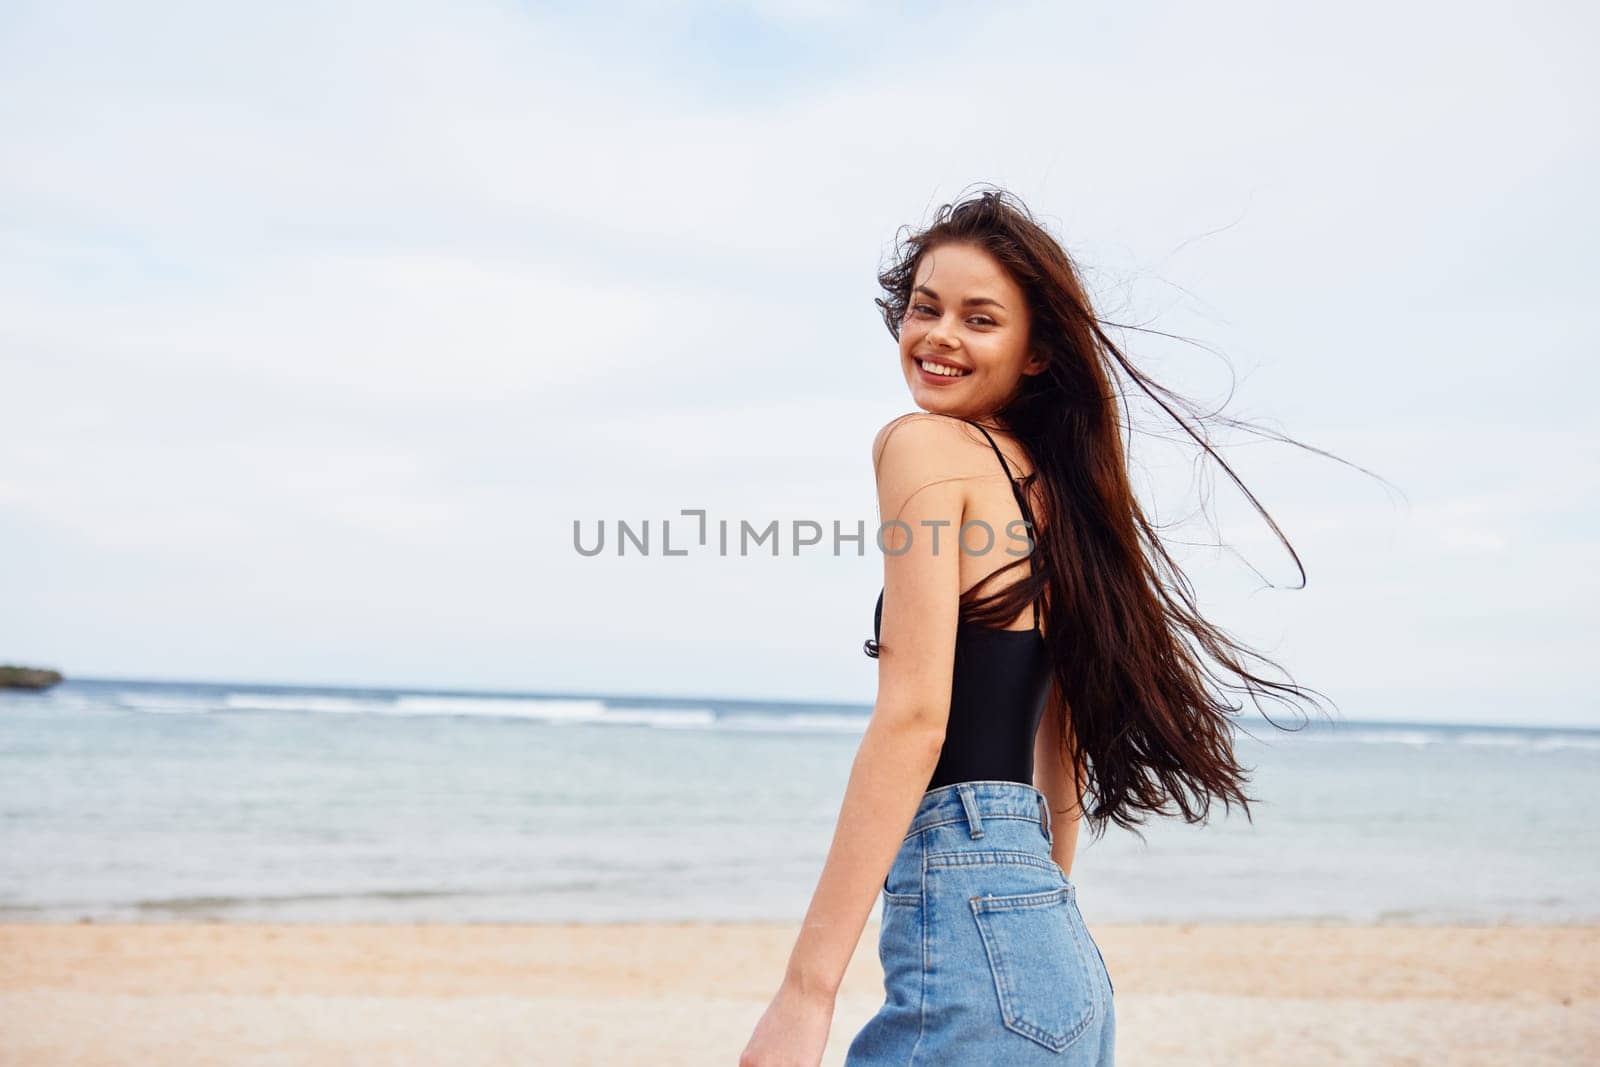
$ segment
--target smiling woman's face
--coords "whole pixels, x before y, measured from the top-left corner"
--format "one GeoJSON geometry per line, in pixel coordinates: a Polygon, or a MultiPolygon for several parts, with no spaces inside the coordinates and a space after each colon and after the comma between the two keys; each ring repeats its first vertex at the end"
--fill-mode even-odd
{"type": "Polygon", "coordinates": [[[1028,358],[1030,315],[1021,290],[986,251],[968,244],[944,244],[924,253],[918,264],[906,314],[901,326],[900,349],[902,367],[914,401],[922,410],[966,418],[984,417],[1005,406],[1025,376],[1044,370],[1045,361],[1028,358]],[[929,371],[924,359],[944,365],[929,371]],[[959,370],[953,377],[939,371],[959,370]]]}

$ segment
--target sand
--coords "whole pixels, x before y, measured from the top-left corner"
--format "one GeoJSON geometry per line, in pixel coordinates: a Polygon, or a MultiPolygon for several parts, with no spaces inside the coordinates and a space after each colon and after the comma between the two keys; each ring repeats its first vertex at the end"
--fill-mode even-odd
{"type": "MultiPolygon", "coordinates": [[[[154,1064],[732,1065],[778,982],[796,928],[785,924],[355,926],[77,923],[0,925],[0,1065],[154,1064]]],[[[1118,1065],[1600,1064],[1600,927],[1490,927],[1105,924],[1093,927],[1117,987],[1118,1065]]],[[[849,1040],[882,999],[874,923],[867,928],[841,991],[824,1064],[840,1064],[849,1040]]]]}

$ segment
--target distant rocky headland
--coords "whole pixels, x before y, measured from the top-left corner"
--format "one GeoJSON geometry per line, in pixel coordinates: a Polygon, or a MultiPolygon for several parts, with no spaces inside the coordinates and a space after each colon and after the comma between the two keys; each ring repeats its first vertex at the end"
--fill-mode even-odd
{"type": "Polygon", "coordinates": [[[63,679],[62,674],[56,670],[6,665],[0,665],[0,688],[15,688],[41,690],[60,683],[63,679]]]}

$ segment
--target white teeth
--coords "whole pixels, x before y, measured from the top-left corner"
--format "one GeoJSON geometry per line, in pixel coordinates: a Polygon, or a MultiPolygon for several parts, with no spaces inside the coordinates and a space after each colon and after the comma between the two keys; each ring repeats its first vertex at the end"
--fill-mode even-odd
{"type": "Polygon", "coordinates": [[[944,365],[919,360],[919,366],[931,373],[954,377],[964,376],[968,371],[955,368],[944,365]]]}

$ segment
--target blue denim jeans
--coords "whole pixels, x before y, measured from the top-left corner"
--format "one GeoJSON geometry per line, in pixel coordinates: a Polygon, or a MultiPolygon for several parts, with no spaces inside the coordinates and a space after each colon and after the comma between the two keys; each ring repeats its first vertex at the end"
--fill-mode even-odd
{"type": "Polygon", "coordinates": [[[1050,818],[1045,796],[1032,786],[1006,780],[955,783],[925,793],[884,884],[879,950],[886,994],[884,1004],[854,1037],[847,1051],[846,1067],[1052,1064],[1058,1067],[1103,1067],[1114,1063],[1114,990],[1109,973],[1077,905],[1075,887],[1052,857],[1050,818]]]}

